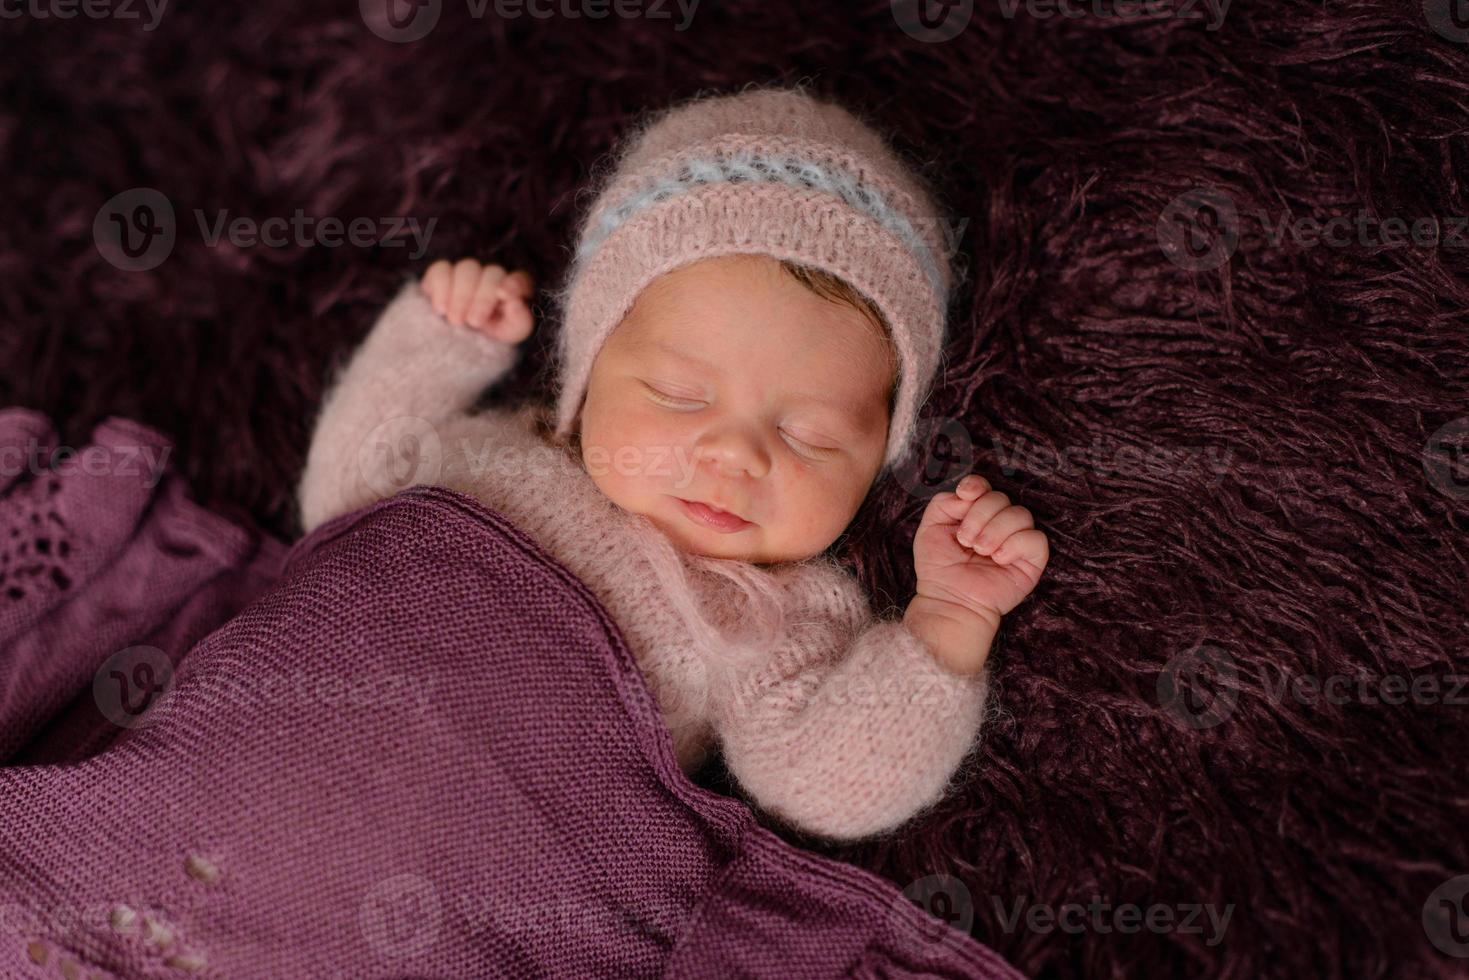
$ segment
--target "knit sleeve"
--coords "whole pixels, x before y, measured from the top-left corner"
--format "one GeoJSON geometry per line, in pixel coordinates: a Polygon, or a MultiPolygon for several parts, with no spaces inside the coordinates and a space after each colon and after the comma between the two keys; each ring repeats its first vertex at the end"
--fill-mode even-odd
{"type": "Polygon", "coordinates": [[[856,625],[808,623],[797,627],[788,642],[764,667],[748,672],[716,709],[714,718],[729,773],[761,808],[800,830],[826,838],[846,841],[887,833],[939,801],[977,738],[987,694],[987,674],[959,676],[939,665],[925,645],[901,620],[869,619],[856,625]]]}
{"type": "Polygon", "coordinates": [[[519,359],[519,348],[466,326],[454,325],[438,314],[415,280],[406,284],[384,310],[365,339],[345,365],[323,400],[297,490],[297,500],[303,533],[334,516],[355,510],[415,482],[412,471],[424,469],[425,455],[440,450],[440,433],[467,413],[483,389],[508,373],[519,359]]]}

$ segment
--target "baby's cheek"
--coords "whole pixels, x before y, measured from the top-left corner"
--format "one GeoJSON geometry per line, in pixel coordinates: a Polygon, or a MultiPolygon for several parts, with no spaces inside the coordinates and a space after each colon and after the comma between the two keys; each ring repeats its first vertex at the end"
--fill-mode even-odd
{"type": "Polygon", "coordinates": [[[676,417],[670,417],[668,413],[642,413],[633,418],[625,432],[628,444],[636,446],[647,477],[665,483],[679,482],[687,484],[693,464],[693,438],[676,417]]]}
{"type": "Polygon", "coordinates": [[[783,525],[793,544],[805,544],[822,535],[832,519],[830,515],[833,506],[821,481],[798,477],[786,482],[781,488],[778,502],[783,525]]]}
{"type": "Polygon", "coordinates": [[[824,519],[822,532],[833,540],[847,528],[870,488],[870,482],[864,482],[849,471],[844,471],[840,476],[829,483],[822,491],[823,505],[820,512],[824,519]]]}
{"type": "Polygon", "coordinates": [[[647,434],[647,424],[637,405],[624,397],[599,404],[594,420],[584,435],[583,446],[597,446],[604,456],[621,459],[620,469],[625,470],[629,468],[626,462],[641,445],[647,434]]]}

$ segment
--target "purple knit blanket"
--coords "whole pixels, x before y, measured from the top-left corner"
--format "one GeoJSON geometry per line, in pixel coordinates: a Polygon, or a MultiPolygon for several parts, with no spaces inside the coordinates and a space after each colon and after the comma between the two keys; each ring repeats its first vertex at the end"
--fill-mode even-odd
{"type": "MultiPolygon", "coordinates": [[[[59,561],[31,571],[0,613],[5,768],[0,768],[0,976],[227,977],[579,976],[1018,977],[1002,959],[866,871],[794,848],[759,826],[746,804],[695,786],[679,771],[653,699],[615,625],[584,585],[498,513],[455,491],[420,486],[324,524],[288,551],[186,501],[172,473],[149,489],[141,478],[79,473],[6,481],[0,511],[13,573],[39,546],[59,561]]],[[[93,438],[112,447],[114,470],[124,442],[165,442],[147,428],[119,421],[93,438]]],[[[0,413],[0,450],[42,425],[33,414],[0,413]]]]}

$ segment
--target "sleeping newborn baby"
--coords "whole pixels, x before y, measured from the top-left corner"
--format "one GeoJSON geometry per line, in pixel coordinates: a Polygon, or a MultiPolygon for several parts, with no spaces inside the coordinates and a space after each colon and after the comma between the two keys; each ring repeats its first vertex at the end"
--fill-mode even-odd
{"type": "Polygon", "coordinates": [[[984,665],[1002,618],[1033,590],[1048,560],[1047,541],[1026,512],[974,474],[929,501],[913,543],[917,591],[900,617],[876,616],[856,580],[828,555],[880,474],[908,458],[917,414],[940,358],[951,281],[932,200],[879,136],[847,111],[797,90],[758,89],[686,103],[662,114],[630,141],[582,225],[578,253],[561,291],[557,406],[474,411],[479,395],[513,368],[533,327],[530,276],[470,260],[436,262],[389,305],[324,399],[298,492],[303,531],[414,484],[433,483],[468,493],[509,517],[590,587],[619,626],[670,729],[676,761],[691,776],[717,747],[738,788],[757,806],[793,829],[846,841],[891,832],[938,801],[975,744],[988,693],[984,665]]]}

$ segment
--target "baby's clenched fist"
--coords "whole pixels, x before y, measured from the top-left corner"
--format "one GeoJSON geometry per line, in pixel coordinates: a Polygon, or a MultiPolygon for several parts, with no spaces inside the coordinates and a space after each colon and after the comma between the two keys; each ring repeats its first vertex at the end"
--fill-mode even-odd
{"type": "Polygon", "coordinates": [[[533,327],[533,318],[528,303],[534,288],[533,279],[524,271],[509,273],[499,265],[484,266],[474,259],[463,259],[456,263],[440,260],[431,265],[421,280],[421,287],[436,311],[453,325],[470,327],[508,344],[519,344],[529,336],[533,327]]]}
{"type": "Polygon", "coordinates": [[[924,513],[914,544],[915,566],[919,594],[955,603],[994,621],[1008,613],[1034,589],[1048,561],[1049,551],[1046,535],[1035,527],[1028,509],[1012,504],[1006,495],[992,489],[987,480],[972,473],[961,480],[955,491],[936,495],[924,513]]]}

